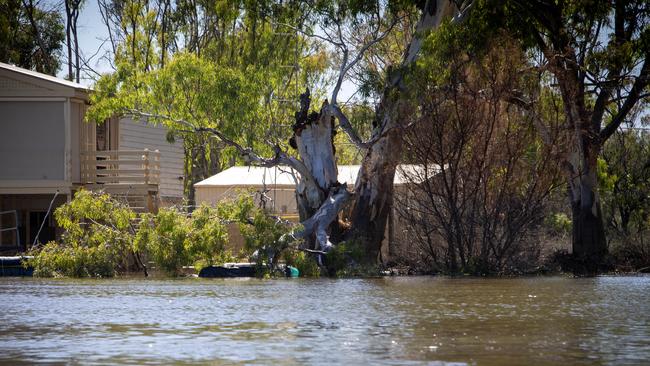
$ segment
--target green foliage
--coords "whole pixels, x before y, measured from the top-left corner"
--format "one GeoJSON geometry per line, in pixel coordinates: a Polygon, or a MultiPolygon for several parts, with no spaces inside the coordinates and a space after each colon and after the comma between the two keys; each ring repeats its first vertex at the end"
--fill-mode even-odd
{"type": "Polygon", "coordinates": [[[367,272],[368,269],[361,267],[360,263],[362,263],[365,254],[362,246],[357,241],[349,241],[345,242],[342,242],[333,247],[325,256],[324,263],[330,276],[341,277],[352,276],[367,272]]]}
{"type": "Polygon", "coordinates": [[[190,256],[195,260],[195,269],[200,270],[200,267],[218,264],[222,264],[226,262],[231,262],[235,259],[226,248],[228,240],[228,232],[222,218],[218,216],[218,210],[210,207],[206,205],[202,205],[193,212],[191,218],[191,230],[188,250],[190,256]]]}
{"type": "Polygon", "coordinates": [[[238,192],[237,196],[233,199],[222,200],[217,206],[217,215],[224,220],[241,223],[247,223],[252,212],[256,210],[256,207],[252,197],[252,191],[243,190],[238,192]]]}
{"type": "Polygon", "coordinates": [[[77,243],[72,243],[64,245],[51,241],[41,248],[36,249],[29,253],[35,257],[29,260],[28,264],[34,268],[34,276],[39,277],[113,277],[116,272],[116,267],[120,264],[115,261],[115,253],[108,245],[92,246],[88,246],[77,243]]]}
{"type": "Polygon", "coordinates": [[[291,234],[295,226],[285,222],[280,219],[269,215],[260,209],[255,209],[252,213],[252,217],[246,222],[239,223],[240,230],[245,240],[245,247],[248,252],[252,254],[257,254],[255,259],[261,271],[267,268],[272,271],[276,268],[277,262],[281,255],[290,245],[294,240],[291,234]]]}
{"type": "Polygon", "coordinates": [[[183,266],[191,263],[192,259],[189,249],[191,245],[190,241],[191,223],[185,214],[173,208],[161,208],[157,214],[145,214],[142,218],[135,239],[135,247],[141,249],[145,249],[158,268],[170,275],[178,275],[183,266]]]}
{"type": "Polygon", "coordinates": [[[305,277],[319,277],[321,273],[321,269],[315,259],[311,256],[302,251],[288,250],[283,254],[286,264],[286,265],[295,267],[300,271],[300,276],[305,277]]]}
{"type": "Polygon", "coordinates": [[[156,267],[173,276],[179,275],[183,266],[193,264],[198,271],[203,267],[233,261],[233,257],[226,248],[228,240],[228,233],[222,218],[218,216],[217,209],[205,205],[196,209],[190,217],[185,213],[173,208],[162,208],[155,214],[143,214],[134,241],[134,247],[138,250],[148,254],[151,260],[155,263],[156,267]]]}
{"type": "Polygon", "coordinates": [[[615,134],[605,145],[602,157],[599,161],[598,172],[603,215],[610,240],[610,250],[619,265],[629,265],[631,270],[650,266],[650,136],[647,132],[630,129],[615,134]]]}
{"type": "Polygon", "coordinates": [[[106,194],[79,190],[72,201],[56,209],[54,215],[57,222],[65,231],[61,238],[60,242],[49,242],[44,247],[33,249],[30,254],[35,256],[31,264],[34,266],[36,276],[99,277],[113,277],[118,270],[125,270],[129,256],[132,252],[133,231],[131,227],[131,221],[135,218],[135,214],[126,206],[116,201],[106,194]]]}
{"type": "Polygon", "coordinates": [[[33,11],[33,17],[39,32],[37,35],[29,19],[28,8],[19,0],[2,0],[0,4],[0,61],[51,75],[55,75],[60,65],[60,54],[65,36],[62,16],[54,9],[48,10],[35,4],[33,11]],[[41,49],[38,37],[42,40],[44,49],[41,49]]]}
{"type": "Polygon", "coordinates": [[[633,130],[627,130],[616,134],[605,145],[603,153],[598,165],[598,175],[604,214],[609,229],[613,234],[640,235],[650,228],[650,134],[633,130]]]}
{"type": "MultiPolygon", "coordinates": [[[[146,213],[138,216],[125,205],[115,200],[106,194],[80,190],[72,201],[58,208],[54,215],[59,226],[65,230],[59,242],[51,242],[30,252],[34,257],[30,264],[34,266],[36,276],[97,277],[111,277],[127,269],[130,255],[137,253],[146,256],[155,263],[156,267],[170,275],[179,275],[183,266],[194,264],[196,268],[233,261],[235,257],[227,250],[228,234],[226,223],[237,222],[245,239],[248,254],[258,251],[261,268],[272,271],[283,251],[288,248],[293,240],[290,234],[293,225],[267,215],[261,209],[256,208],[250,194],[241,193],[235,200],[223,202],[216,207],[200,206],[191,215],[174,208],[161,208],[156,214],[146,213]],[[132,225],[139,218],[137,228],[132,225]]],[[[300,257],[297,262],[306,273],[314,273],[306,259],[300,257]]]]}
{"type": "Polygon", "coordinates": [[[545,224],[551,228],[555,233],[563,236],[569,234],[572,229],[572,220],[564,213],[552,213],[545,218],[545,224]]]}
{"type": "Polygon", "coordinates": [[[292,232],[296,229],[296,225],[285,221],[280,218],[272,216],[256,206],[250,193],[241,192],[236,198],[220,202],[216,209],[219,217],[230,222],[236,222],[245,241],[245,253],[254,257],[260,276],[272,274],[277,268],[278,260],[285,255],[295,242],[292,232]]]}
{"type": "Polygon", "coordinates": [[[195,151],[186,163],[189,184],[196,177],[207,177],[212,173],[210,167],[230,166],[234,162],[245,162],[237,151],[195,135],[194,128],[216,128],[227,137],[264,155],[273,154],[266,142],[270,140],[285,146],[291,130],[274,126],[290,122],[296,106],[286,101],[298,100],[298,95],[309,85],[313,94],[318,94],[318,85],[325,82],[325,71],[329,65],[324,47],[281,24],[300,25],[310,17],[300,1],[290,1],[279,4],[268,2],[190,2],[183,0],[176,2],[173,14],[162,16],[159,2],[126,0],[121,6],[107,9],[111,18],[122,24],[117,50],[115,56],[116,72],[105,75],[97,82],[87,118],[91,121],[99,121],[116,114],[148,115],[148,122],[165,124],[174,135],[182,136],[188,151],[195,151]],[[299,72],[287,66],[295,64],[299,72]],[[197,34],[200,29],[209,30],[197,34]]]}

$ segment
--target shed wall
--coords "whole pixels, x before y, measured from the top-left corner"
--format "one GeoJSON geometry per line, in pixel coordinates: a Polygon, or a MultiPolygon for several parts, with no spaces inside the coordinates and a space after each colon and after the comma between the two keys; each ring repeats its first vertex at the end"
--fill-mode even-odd
{"type": "MultiPolygon", "coordinates": [[[[259,193],[263,187],[245,186],[232,187],[218,186],[195,186],[196,201],[198,206],[203,203],[210,205],[214,205],[223,200],[236,197],[242,191],[251,190],[255,192],[255,204],[260,205],[260,197],[259,193]]],[[[280,214],[294,215],[298,213],[295,195],[295,188],[283,187],[274,188],[267,187],[268,190],[266,194],[268,198],[266,207],[275,213],[280,214]]]]}

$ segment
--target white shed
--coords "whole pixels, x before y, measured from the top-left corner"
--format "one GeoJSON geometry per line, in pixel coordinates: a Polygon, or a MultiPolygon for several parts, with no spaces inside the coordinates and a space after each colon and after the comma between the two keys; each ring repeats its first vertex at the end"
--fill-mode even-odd
{"type": "MultiPolygon", "coordinates": [[[[197,205],[204,203],[213,205],[225,199],[234,197],[243,190],[251,190],[256,192],[256,202],[260,203],[260,194],[264,191],[267,201],[267,207],[271,212],[289,216],[298,214],[295,196],[295,190],[297,178],[297,173],[287,166],[280,166],[268,168],[243,166],[236,166],[225,170],[194,185],[197,205]]],[[[350,188],[356,183],[360,165],[338,165],[338,180],[342,183],[347,183],[350,188]]],[[[412,176],[421,169],[416,165],[403,164],[398,167],[394,181],[394,186],[400,186],[408,183],[407,175],[412,176]]]]}

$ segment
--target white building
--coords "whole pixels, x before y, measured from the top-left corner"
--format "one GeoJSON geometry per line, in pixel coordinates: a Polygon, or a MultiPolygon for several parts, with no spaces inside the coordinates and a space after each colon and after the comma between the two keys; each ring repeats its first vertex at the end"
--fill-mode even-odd
{"type": "Polygon", "coordinates": [[[53,239],[56,234],[56,226],[51,215],[43,222],[51,202],[54,208],[69,200],[78,188],[99,189],[121,196],[139,210],[152,210],[168,201],[181,201],[183,194],[183,143],[169,144],[166,140],[166,130],[160,126],[154,126],[128,119],[111,119],[100,125],[83,122],[89,103],[89,89],[79,84],[6,64],[0,62],[0,252],[22,251],[36,239],[36,235],[40,230],[39,241],[43,242],[53,239]]]}

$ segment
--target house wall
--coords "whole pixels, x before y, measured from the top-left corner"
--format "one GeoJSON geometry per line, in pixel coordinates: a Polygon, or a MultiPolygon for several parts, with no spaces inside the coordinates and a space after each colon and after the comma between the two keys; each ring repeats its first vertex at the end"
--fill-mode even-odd
{"type": "Polygon", "coordinates": [[[71,102],[70,105],[70,114],[71,122],[70,126],[71,138],[71,178],[72,182],[80,182],[80,157],[82,140],[81,131],[85,110],[85,105],[81,103],[71,102]]]}
{"type": "Polygon", "coordinates": [[[119,126],[119,150],[142,150],[146,148],[150,150],[159,150],[161,154],[160,167],[160,178],[159,193],[164,205],[166,201],[174,201],[182,199],[183,195],[183,175],[184,153],[182,141],[177,140],[173,145],[166,141],[167,129],[162,126],[151,125],[140,121],[135,121],[129,118],[121,118],[119,126]]]}
{"type": "Polygon", "coordinates": [[[60,181],[64,180],[65,138],[64,107],[66,102],[60,101],[0,101],[0,165],[0,180],[25,180],[60,181]]]}
{"type": "MultiPolygon", "coordinates": [[[[256,192],[254,201],[256,205],[260,205],[260,197],[259,192],[264,188],[249,186],[234,187],[216,186],[195,186],[195,194],[197,205],[203,204],[214,205],[223,200],[234,198],[243,190],[251,190],[256,192]]],[[[273,213],[284,215],[297,215],[298,213],[295,195],[295,189],[292,187],[278,187],[274,189],[269,186],[266,195],[269,199],[266,206],[273,213]]]]}

